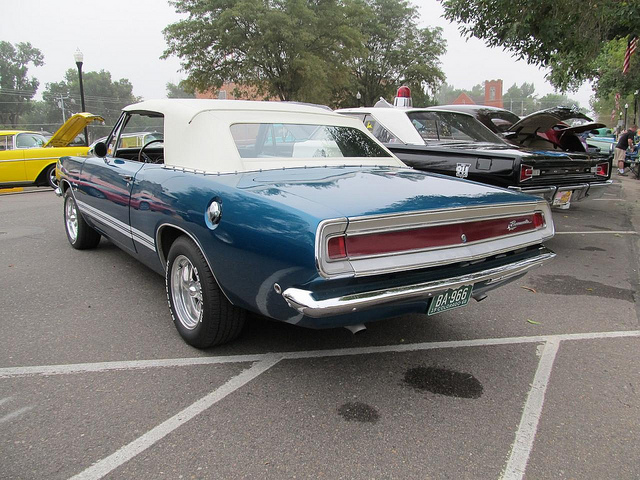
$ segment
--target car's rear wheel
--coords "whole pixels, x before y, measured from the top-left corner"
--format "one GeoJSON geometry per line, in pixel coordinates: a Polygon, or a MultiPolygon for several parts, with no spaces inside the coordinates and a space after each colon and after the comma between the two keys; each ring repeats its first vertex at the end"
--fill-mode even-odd
{"type": "Polygon", "coordinates": [[[69,242],[74,249],[87,249],[96,247],[100,240],[100,234],[88,225],[78,210],[76,202],[70,190],[68,188],[64,196],[64,217],[65,231],[69,242]]]}
{"type": "Polygon", "coordinates": [[[54,164],[48,167],[45,173],[45,178],[47,182],[47,183],[51,188],[56,189],[58,186],[58,181],[56,177],[56,165],[54,164]]]}
{"type": "Polygon", "coordinates": [[[167,260],[165,277],[168,302],[175,326],[185,341],[194,347],[205,348],[231,341],[239,335],[244,324],[246,312],[230,303],[221,291],[201,251],[191,239],[182,235],[171,246],[167,260]]]}

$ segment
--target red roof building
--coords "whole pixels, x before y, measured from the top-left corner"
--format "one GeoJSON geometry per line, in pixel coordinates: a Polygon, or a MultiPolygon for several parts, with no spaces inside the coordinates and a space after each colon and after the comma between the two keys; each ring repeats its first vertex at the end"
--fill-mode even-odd
{"type": "Polygon", "coordinates": [[[463,92],[453,101],[454,106],[455,105],[468,105],[466,104],[472,105],[476,103],[473,100],[470,96],[463,92]]]}

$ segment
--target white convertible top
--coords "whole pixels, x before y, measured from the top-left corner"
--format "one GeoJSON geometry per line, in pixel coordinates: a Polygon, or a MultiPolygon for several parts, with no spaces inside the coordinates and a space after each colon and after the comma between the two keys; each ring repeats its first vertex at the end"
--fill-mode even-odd
{"type": "Polygon", "coordinates": [[[408,113],[426,111],[424,108],[371,107],[361,107],[359,108],[348,108],[337,110],[337,112],[344,114],[352,115],[356,114],[361,115],[373,115],[377,122],[399,139],[402,143],[413,145],[425,145],[424,140],[416,129],[407,115],[408,113]]]}
{"type": "Polygon", "coordinates": [[[262,123],[342,126],[354,128],[364,132],[387,151],[357,119],[337,114],[324,107],[297,103],[206,99],[162,99],[145,101],[125,107],[123,111],[157,113],[164,115],[164,164],[170,166],[216,173],[223,173],[309,166],[368,165],[401,167],[405,165],[389,152],[390,157],[361,157],[355,158],[337,157],[282,158],[278,157],[258,158],[241,158],[230,130],[232,124],[262,123]]]}

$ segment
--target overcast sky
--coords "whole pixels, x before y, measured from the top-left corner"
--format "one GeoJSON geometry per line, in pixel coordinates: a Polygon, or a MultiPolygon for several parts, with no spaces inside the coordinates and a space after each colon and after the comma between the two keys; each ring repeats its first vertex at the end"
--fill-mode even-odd
{"type": "MultiPolygon", "coordinates": [[[[159,58],[166,47],[162,31],[165,26],[180,19],[173,8],[165,0],[110,0],[106,1],[86,0],[21,0],[18,8],[3,8],[0,39],[14,43],[28,41],[43,52],[45,66],[30,69],[29,73],[40,80],[40,94],[47,83],[61,81],[67,68],[75,68],[73,53],[79,48],[84,54],[84,71],[108,70],[114,81],[125,77],[131,81],[135,95],[148,99],[166,97],[166,82],[177,83],[186,76],[180,69],[180,62],[174,57],[164,60],[159,58]]],[[[460,35],[456,24],[452,24],[441,17],[443,10],[438,0],[412,0],[421,13],[421,26],[442,27],[447,41],[447,53],[442,59],[442,67],[448,83],[456,87],[469,89],[486,80],[502,78],[505,92],[513,83],[534,82],[538,96],[553,92],[551,85],[544,80],[545,71],[514,59],[510,54],[498,49],[489,49],[479,40],[464,40],[460,35]]],[[[591,88],[586,84],[578,92],[569,94],[588,109],[591,88]]]]}

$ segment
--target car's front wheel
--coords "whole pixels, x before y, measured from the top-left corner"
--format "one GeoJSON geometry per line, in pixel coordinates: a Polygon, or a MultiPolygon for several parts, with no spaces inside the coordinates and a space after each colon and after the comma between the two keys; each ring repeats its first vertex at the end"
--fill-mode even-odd
{"type": "Polygon", "coordinates": [[[168,255],[165,275],[167,296],[170,310],[176,328],[186,342],[197,348],[205,348],[231,341],[239,335],[244,324],[246,312],[230,303],[221,291],[201,251],[191,239],[182,235],[172,245],[168,255]]]}
{"type": "Polygon", "coordinates": [[[45,173],[45,176],[47,183],[51,188],[56,189],[58,186],[58,181],[56,177],[56,165],[54,164],[48,167],[45,173]]]}
{"type": "Polygon", "coordinates": [[[64,217],[65,231],[69,242],[74,249],[87,249],[96,247],[100,241],[100,234],[95,230],[89,226],[80,213],[75,200],[70,190],[68,188],[64,195],[64,217]]]}

